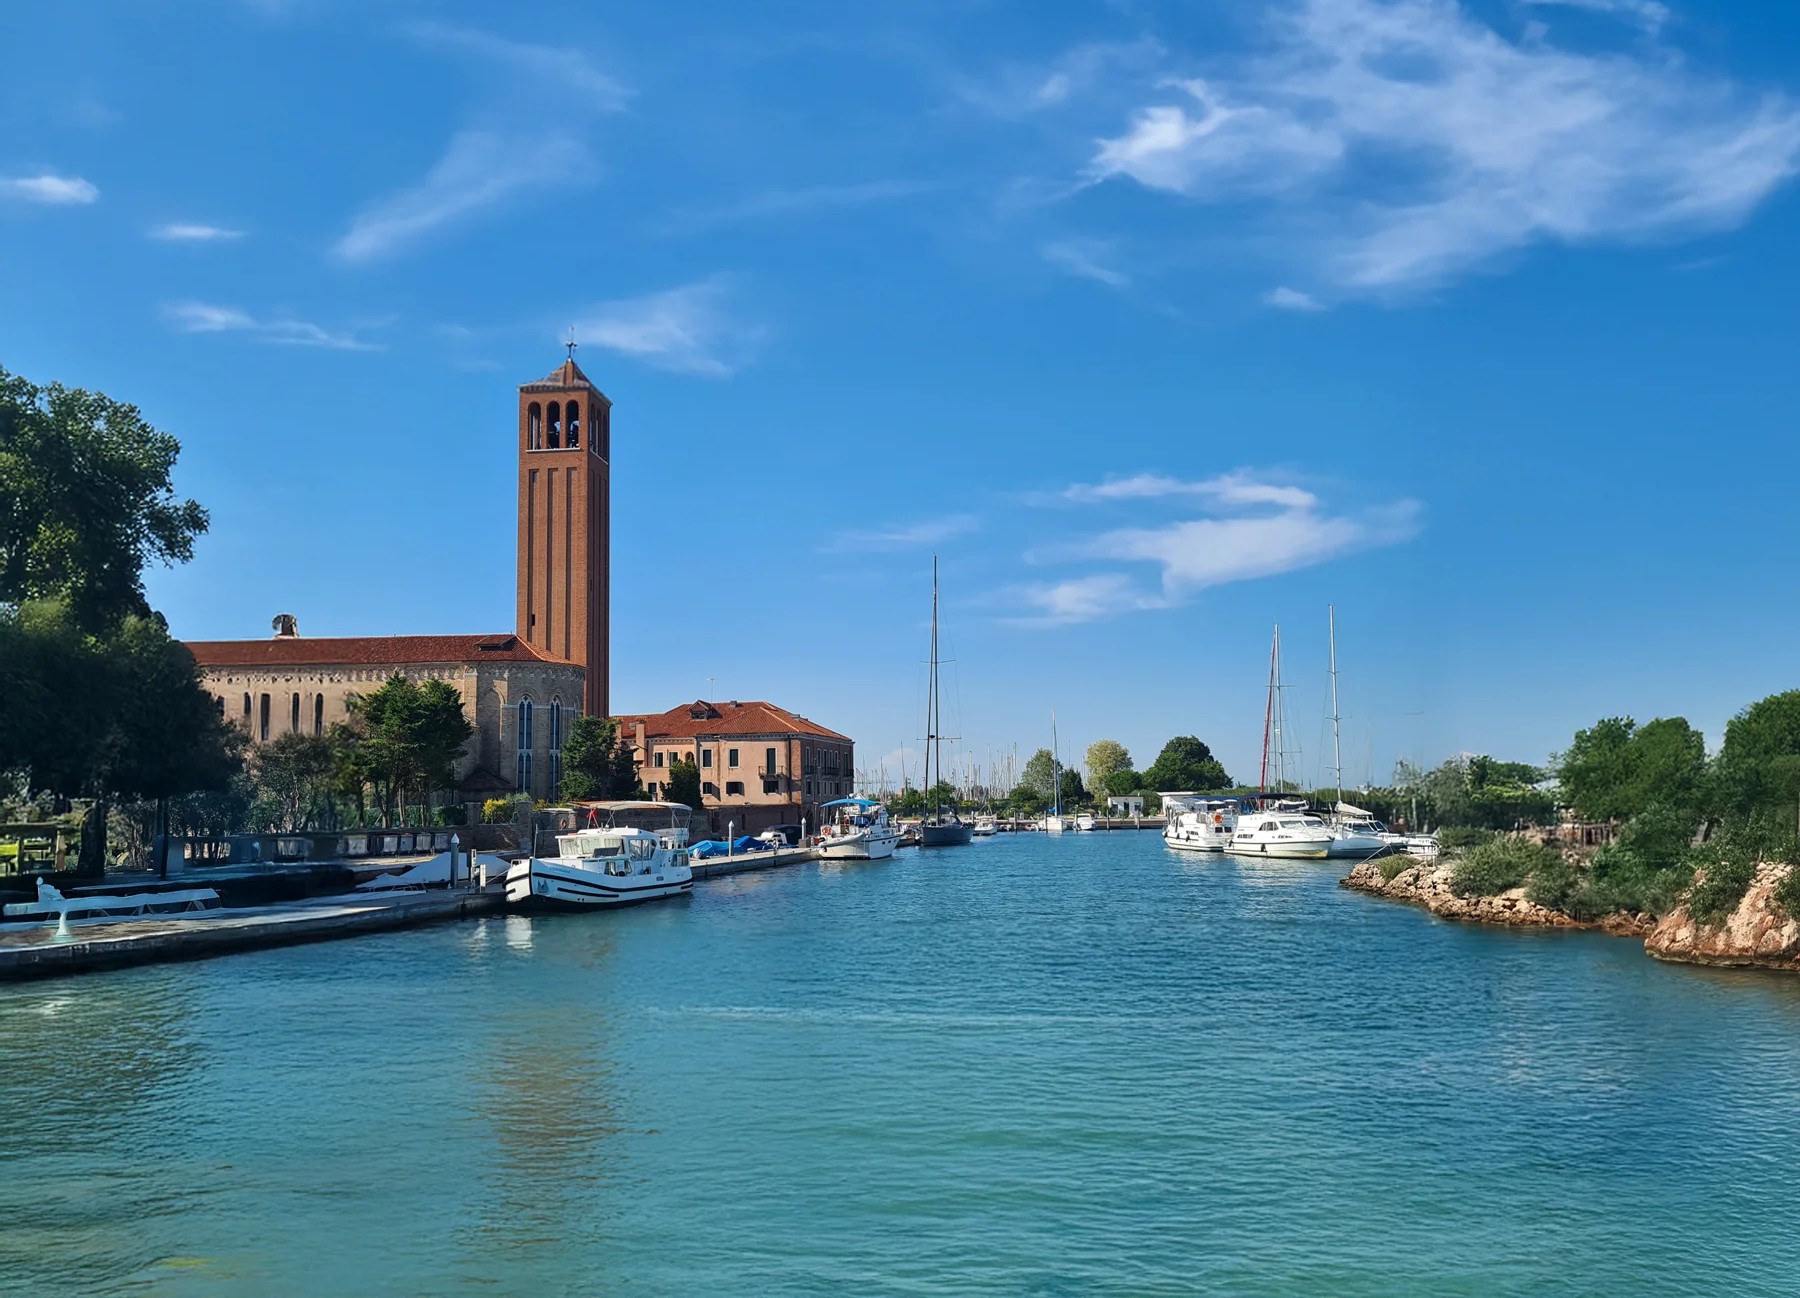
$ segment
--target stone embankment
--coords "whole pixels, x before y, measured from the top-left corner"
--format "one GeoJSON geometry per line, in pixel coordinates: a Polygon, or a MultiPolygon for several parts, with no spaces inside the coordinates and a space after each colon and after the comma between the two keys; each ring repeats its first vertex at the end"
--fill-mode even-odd
{"type": "Polygon", "coordinates": [[[1598,930],[1621,935],[1642,935],[1651,929],[1650,917],[1616,913],[1591,922],[1578,921],[1565,914],[1530,901],[1522,886],[1493,896],[1460,897],[1452,889],[1454,863],[1448,859],[1423,860],[1411,865],[1392,857],[1359,863],[1342,882],[1345,887],[1423,907],[1440,918],[1509,926],[1598,930]],[[1383,867],[1403,866],[1390,878],[1385,877],[1383,867]]]}
{"type": "Polygon", "coordinates": [[[1781,864],[1766,864],[1759,866],[1746,893],[1734,911],[1718,924],[1698,922],[1683,904],[1658,921],[1646,937],[1645,948],[1649,955],[1661,960],[1730,967],[1758,967],[1800,972],[1800,920],[1790,917],[1775,899],[1775,892],[1793,867],[1781,864]]]}

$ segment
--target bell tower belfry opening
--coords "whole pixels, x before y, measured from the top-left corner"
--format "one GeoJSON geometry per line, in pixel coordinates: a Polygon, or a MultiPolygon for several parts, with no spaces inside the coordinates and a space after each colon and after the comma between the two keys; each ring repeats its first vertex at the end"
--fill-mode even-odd
{"type": "Polygon", "coordinates": [[[587,672],[582,711],[604,717],[609,710],[610,402],[574,363],[572,341],[569,358],[547,377],[519,388],[519,476],[517,636],[545,657],[582,665],[587,672]]]}

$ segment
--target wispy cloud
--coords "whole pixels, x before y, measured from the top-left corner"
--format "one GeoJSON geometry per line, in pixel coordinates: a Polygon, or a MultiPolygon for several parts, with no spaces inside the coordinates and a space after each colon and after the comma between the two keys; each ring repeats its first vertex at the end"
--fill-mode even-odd
{"type": "Polygon", "coordinates": [[[956,96],[968,105],[999,118],[1018,119],[1071,105],[1109,87],[1118,76],[1136,73],[1154,65],[1166,52],[1152,36],[1128,42],[1091,42],[1078,45],[1047,63],[1009,63],[987,79],[960,79],[953,87],[956,96]]]}
{"type": "Polygon", "coordinates": [[[1018,587],[1008,595],[1031,611],[1010,621],[1029,626],[1059,625],[1176,606],[1212,587],[1282,574],[1327,562],[1350,553],[1403,542],[1418,533],[1421,509],[1416,501],[1401,499],[1353,510],[1333,511],[1311,491],[1239,472],[1194,482],[1148,472],[1097,484],[1076,484],[1057,494],[1060,499],[1085,504],[1137,504],[1151,500],[1204,501],[1208,514],[1151,525],[1120,528],[1062,541],[1025,555],[1029,563],[1121,563],[1154,565],[1154,580],[1116,569],[1018,587]]]}
{"type": "Polygon", "coordinates": [[[236,307],[192,301],[184,301],[164,305],[162,316],[172,326],[184,333],[240,333],[264,343],[354,351],[380,350],[380,345],[357,337],[353,331],[326,329],[316,324],[284,315],[260,318],[236,307]]]}
{"type": "Polygon", "coordinates": [[[1615,16],[1638,25],[1654,35],[1671,20],[1672,14],[1667,5],[1655,0],[1523,0],[1526,5],[1538,7],[1561,7],[1587,10],[1615,16]]]}
{"type": "Polygon", "coordinates": [[[769,190],[711,208],[684,210],[673,215],[672,222],[681,228],[694,228],[741,221],[812,215],[906,199],[932,192],[940,187],[934,182],[900,179],[883,179],[849,184],[831,184],[769,190]]]}
{"type": "MultiPolygon", "coordinates": [[[[1698,71],[1650,33],[1630,48],[1607,51],[1561,49],[1540,29],[1513,40],[1453,0],[1292,0],[1270,19],[1266,51],[1219,66],[1215,75],[1167,82],[1135,111],[1126,130],[1100,142],[1088,167],[1090,180],[1124,179],[1195,200],[1276,211],[1316,271],[1345,290],[1390,291],[1443,282],[1536,243],[1665,239],[1738,225],[1800,166],[1800,110],[1783,94],[1752,94],[1730,81],[1698,71]]],[[[1651,27],[1662,7],[1628,0],[1582,0],[1582,7],[1612,11],[1651,27]]]]}
{"type": "Polygon", "coordinates": [[[1302,312],[1319,312],[1325,310],[1325,306],[1311,295],[1287,286],[1278,286],[1263,296],[1263,300],[1266,305],[1283,310],[1302,312]]]}
{"type": "Polygon", "coordinates": [[[914,549],[937,544],[980,530],[980,520],[973,515],[961,514],[884,529],[861,530],[842,533],[824,548],[825,552],[880,551],[914,549]]]}
{"type": "Polygon", "coordinates": [[[587,160],[583,147],[571,137],[554,135],[538,141],[525,141],[507,133],[470,130],[453,137],[444,154],[421,182],[382,199],[357,216],[333,250],[343,262],[366,262],[410,248],[431,231],[500,203],[549,175],[579,175],[587,160]]]}
{"type": "Polygon", "coordinates": [[[61,176],[51,173],[41,173],[33,176],[0,178],[0,199],[10,199],[47,205],[81,205],[94,203],[99,196],[99,190],[94,184],[82,178],[61,176]]]}
{"type": "Polygon", "coordinates": [[[1044,245],[1040,251],[1045,260],[1074,276],[1088,279],[1116,288],[1125,288],[1131,284],[1130,276],[1104,263],[1112,253],[1111,244],[1081,240],[1059,240],[1044,245]]]}
{"type": "Polygon", "coordinates": [[[635,298],[606,302],[584,311],[575,324],[576,336],[583,345],[591,343],[670,371],[713,377],[727,377],[750,358],[764,331],[738,321],[730,309],[733,281],[724,275],[635,298]]]}
{"type": "Polygon", "coordinates": [[[1238,471],[1203,480],[1186,480],[1149,472],[1111,479],[1095,484],[1072,484],[1053,498],[1076,503],[1106,503],[1183,497],[1204,499],[1226,508],[1239,508],[1269,505],[1293,509],[1310,509],[1318,503],[1317,496],[1303,488],[1254,476],[1247,470],[1238,471]]]}
{"type": "Polygon", "coordinates": [[[520,43],[481,31],[434,22],[414,22],[401,29],[415,43],[469,58],[488,85],[468,125],[451,136],[442,155],[421,180],[374,201],[357,214],[331,251],[338,261],[364,263],[407,252],[433,233],[514,201],[546,196],[545,177],[556,176],[555,192],[592,183],[598,174],[587,143],[587,131],[596,115],[622,110],[630,93],[574,47],[520,43]]]}
{"type": "Polygon", "coordinates": [[[157,241],[199,243],[237,240],[243,237],[243,231],[200,223],[171,222],[156,226],[149,230],[148,237],[157,241]]]}

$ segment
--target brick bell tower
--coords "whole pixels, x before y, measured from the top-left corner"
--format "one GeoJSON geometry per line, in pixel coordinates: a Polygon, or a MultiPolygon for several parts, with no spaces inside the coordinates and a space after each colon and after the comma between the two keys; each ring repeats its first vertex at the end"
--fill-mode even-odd
{"type": "Polygon", "coordinates": [[[610,400],[589,381],[574,361],[575,343],[570,342],[568,359],[547,377],[519,388],[519,472],[517,636],[545,657],[579,664],[587,668],[583,712],[604,717],[609,711],[610,400]]]}

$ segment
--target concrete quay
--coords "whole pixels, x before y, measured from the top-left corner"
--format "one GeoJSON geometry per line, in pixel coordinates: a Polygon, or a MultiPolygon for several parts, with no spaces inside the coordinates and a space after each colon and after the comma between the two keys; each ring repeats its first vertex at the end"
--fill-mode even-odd
{"type": "Polygon", "coordinates": [[[0,928],[0,982],[216,956],[238,951],[343,938],[498,911],[504,907],[504,887],[497,882],[482,888],[339,895],[256,907],[121,921],[72,921],[63,932],[48,924],[0,928]]]}

